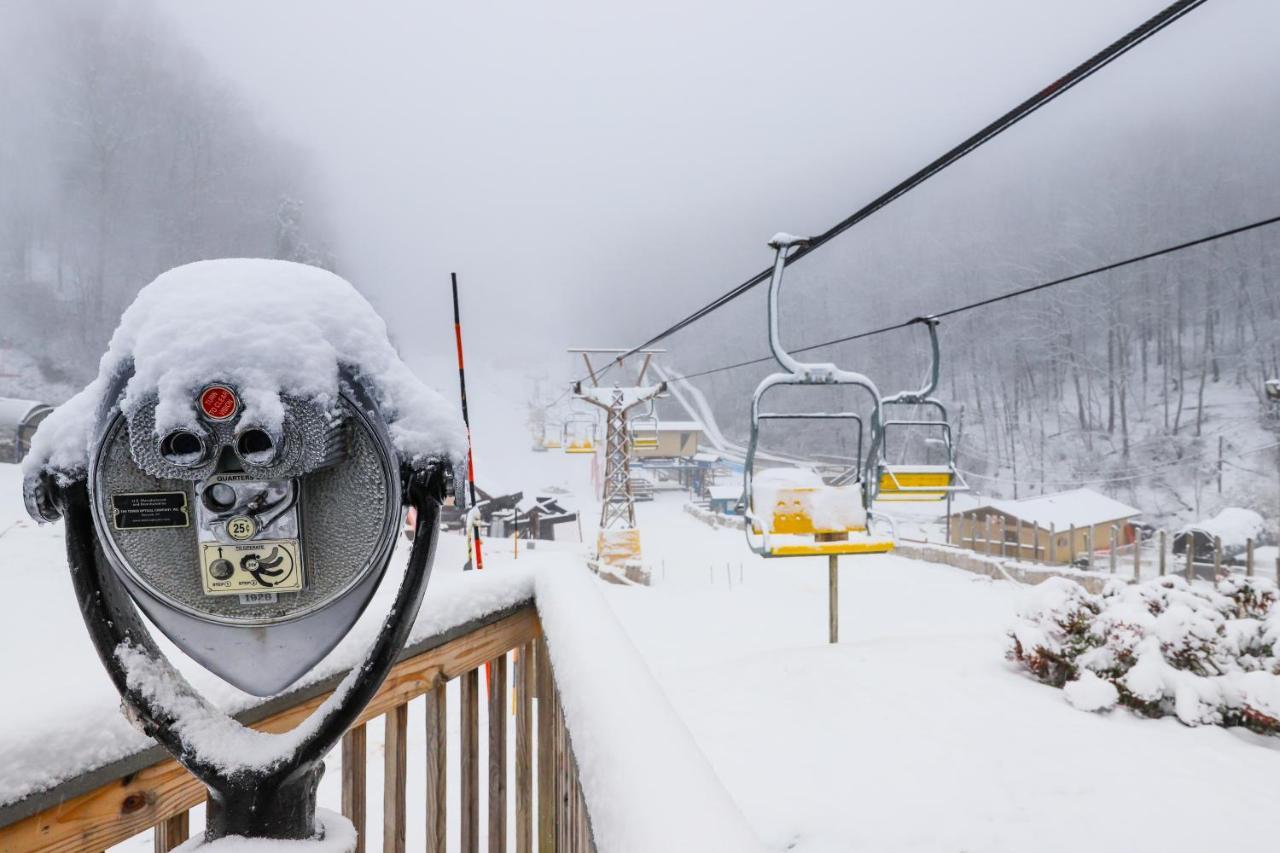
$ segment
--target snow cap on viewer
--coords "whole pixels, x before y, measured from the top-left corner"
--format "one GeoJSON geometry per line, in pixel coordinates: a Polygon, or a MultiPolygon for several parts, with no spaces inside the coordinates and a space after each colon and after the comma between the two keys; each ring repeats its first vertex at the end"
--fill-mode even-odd
{"type": "Polygon", "coordinates": [[[337,400],[340,368],[367,382],[381,409],[397,452],[406,460],[431,456],[459,458],[465,455],[465,438],[457,408],[417,380],[389,342],[385,322],[348,281],[324,269],[286,261],[263,259],[224,259],[195,262],[169,270],[142,289],[124,314],[99,365],[99,374],[87,387],[58,408],[39,426],[23,468],[29,478],[45,469],[65,476],[86,470],[99,411],[115,402],[104,399],[116,378],[132,369],[120,405],[130,414],[153,394],[159,395],[155,426],[159,433],[192,424],[196,419],[195,398],[200,388],[215,381],[236,387],[247,417],[269,428],[278,428],[284,415],[281,394],[324,402],[337,400]]]}

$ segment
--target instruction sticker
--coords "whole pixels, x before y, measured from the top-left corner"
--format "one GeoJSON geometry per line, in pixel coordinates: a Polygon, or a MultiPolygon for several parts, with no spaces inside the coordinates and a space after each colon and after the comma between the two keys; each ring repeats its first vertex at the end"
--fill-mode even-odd
{"type": "Polygon", "coordinates": [[[184,528],[190,526],[186,492],[117,493],[111,496],[113,526],[118,530],[184,528]]]}
{"type": "Polygon", "coordinates": [[[249,595],[259,593],[298,592],[304,588],[298,540],[265,540],[248,543],[230,545],[213,542],[200,543],[203,588],[206,595],[249,595]]]}

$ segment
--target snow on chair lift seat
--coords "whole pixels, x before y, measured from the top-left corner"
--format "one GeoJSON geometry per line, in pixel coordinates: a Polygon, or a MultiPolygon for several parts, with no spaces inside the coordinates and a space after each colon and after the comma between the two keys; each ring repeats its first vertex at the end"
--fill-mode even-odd
{"type": "Polygon", "coordinates": [[[921,317],[912,322],[923,323],[929,331],[931,350],[930,376],[925,386],[917,391],[904,391],[881,401],[883,411],[896,406],[910,406],[936,412],[936,417],[895,418],[884,415],[873,429],[871,458],[875,463],[874,500],[886,502],[933,502],[947,499],[951,493],[969,489],[954,465],[954,446],[947,410],[939,400],[931,396],[937,387],[940,375],[940,348],[937,333],[938,319],[933,317],[921,317]],[[888,461],[888,437],[891,432],[918,430],[936,433],[935,437],[924,439],[926,449],[931,443],[943,447],[943,463],[929,464],[928,459],[892,464],[888,461]]]}
{"type": "Polygon", "coordinates": [[[765,557],[826,556],[886,553],[894,548],[894,539],[872,535],[869,530],[870,483],[863,472],[861,417],[854,412],[762,413],[760,400],[776,386],[853,386],[867,391],[873,403],[873,424],[880,419],[880,395],[875,385],[862,374],[837,368],[833,363],[800,363],[781,345],[778,318],[778,299],[787,252],[804,241],[781,233],[769,243],[776,253],[768,297],[769,338],[773,355],[785,372],[772,373],[757,386],[751,402],[751,432],[744,466],[745,534],[751,551],[765,557]],[[852,476],[836,477],[836,484],[827,483],[815,471],[797,468],[778,468],[754,472],[762,420],[815,420],[849,420],[857,425],[857,458],[852,476]]]}

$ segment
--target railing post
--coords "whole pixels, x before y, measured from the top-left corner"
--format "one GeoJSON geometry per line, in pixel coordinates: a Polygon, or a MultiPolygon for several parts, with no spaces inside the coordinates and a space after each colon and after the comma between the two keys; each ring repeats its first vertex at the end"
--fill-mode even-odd
{"type": "Polygon", "coordinates": [[[1186,550],[1186,559],[1185,574],[1187,582],[1190,583],[1194,580],[1194,549],[1195,545],[1193,533],[1189,532],[1184,535],[1184,543],[1186,550]]]}
{"type": "Polygon", "coordinates": [[[516,749],[515,784],[516,788],[515,831],[517,853],[533,853],[532,819],[533,815],[533,772],[532,683],[535,676],[534,643],[526,643],[519,650],[515,665],[516,719],[516,749]]]}
{"type": "Polygon", "coordinates": [[[1076,528],[1073,522],[1069,527],[1068,559],[1070,564],[1075,565],[1077,553],[1076,538],[1076,528]]]}
{"type": "Polygon", "coordinates": [[[489,739],[488,762],[488,846],[490,853],[502,853],[506,850],[507,834],[507,721],[508,717],[507,698],[507,655],[503,653],[492,661],[488,690],[488,731],[489,739]]]}
{"type": "Polygon", "coordinates": [[[1246,540],[1246,576],[1251,578],[1254,574],[1254,539],[1251,537],[1246,540]]]}
{"type": "Polygon", "coordinates": [[[367,794],[367,737],[366,724],[362,723],[349,730],[341,740],[342,814],[353,823],[357,836],[355,853],[365,853],[367,794]]]}
{"type": "Polygon", "coordinates": [[[1222,575],[1222,545],[1220,536],[1214,536],[1214,582],[1222,575]]]}
{"type": "Polygon", "coordinates": [[[1163,577],[1166,573],[1166,532],[1160,529],[1158,538],[1159,558],[1159,575],[1163,577]]]}
{"type": "Polygon", "coordinates": [[[537,781],[538,851],[554,851],[556,839],[555,832],[555,774],[553,689],[549,658],[545,639],[539,637],[535,657],[537,668],[538,711],[537,738],[537,781]]]}
{"type": "Polygon", "coordinates": [[[1134,577],[1135,582],[1141,581],[1141,534],[1135,526],[1134,531],[1134,557],[1133,561],[1134,577]]]}
{"type": "Polygon", "coordinates": [[[445,853],[447,844],[447,683],[441,675],[426,696],[426,834],[426,850],[430,853],[445,853]]]}
{"type": "Polygon", "coordinates": [[[461,833],[461,850],[465,853],[479,853],[479,814],[478,745],[479,675],[477,669],[472,669],[460,676],[461,753],[460,757],[461,833]]]}
{"type": "Polygon", "coordinates": [[[567,768],[565,742],[565,726],[558,688],[553,682],[551,689],[551,702],[553,709],[553,734],[555,775],[554,788],[554,796],[555,808],[554,813],[556,848],[557,853],[567,850],[567,768]]]}
{"type": "Polygon", "coordinates": [[[1091,525],[1088,530],[1087,542],[1089,553],[1088,557],[1089,569],[1093,571],[1093,567],[1094,556],[1096,552],[1096,541],[1095,537],[1096,529],[1096,525],[1091,525]]]}
{"type": "Polygon", "coordinates": [[[189,838],[189,811],[183,811],[157,824],[153,832],[153,843],[155,853],[167,853],[175,849],[189,838]]]}
{"type": "Polygon", "coordinates": [[[1056,537],[1056,522],[1051,522],[1049,528],[1049,544],[1047,562],[1055,566],[1058,562],[1058,549],[1056,537]]]}
{"type": "Polygon", "coordinates": [[[1109,565],[1110,573],[1114,575],[1117,569],[1117,528],[1114,524],[1109,527],[1108,534],[1109,565]]]}
{"type": "Polygon", "coordinates": [[[406,848],[407,806],[407,739],[408,707],[407,703],[392,708],[385,716],[383,818],[383,850],[387,853],[404,853],[406,848]]]}

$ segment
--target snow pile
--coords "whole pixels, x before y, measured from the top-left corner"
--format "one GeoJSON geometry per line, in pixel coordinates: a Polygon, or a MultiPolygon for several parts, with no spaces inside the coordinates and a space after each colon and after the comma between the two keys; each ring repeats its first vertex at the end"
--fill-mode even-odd
{"type": "Polygon", "coordinates": [[[788,514],[800,511],[808,516],[816,530],[841,530],[866,528],[866,515],[859,486],[830,486],[824,483],[820,475],[811,469],[791,467],[780,467],[762,470],[752,478],[754,513],[766,522],[776,514],[788,514]]]}
{"type": "Polygon", "coordinates": [[[1065,688],[1067,701],[1081,710],[1106,710],[1120,703],[1148,717],[1174,715],[1186,725],[1243,726],[1262,733],[1280,734],[1280,608],[1275,584],[1268,579],[1236,576],[1222,579],[1215,587],[1187,584],[1181,577],[1166,576],[1135,585],[1113,582],[1095,596],[1073,581],[1056,577],[1030,590],[1011,635],[1009,657],[1023,664],[1039,681],[1065,688]]]}
{"type": "Polygon", "coordinates": [[[195,421],[195,395],[201,387],[214,381],[236,386],[245,408],[242,417],[278,429],[284,414],[282,393],[323,402],[337,399],[340,369],[345,368],[369,384],[388,422],[393,443],[404,458],[465,455],[465,439],[457,409],[418,381],[391,346],[384,321],[348,282],[327,270],[296,263],[261,259],[226,259],[193,263],[170,270],[142,289],[124,314],[100,363],[97,378],[53,413],[38,430],[23,469],[29,477],[44,469],[68,474],[85,470],[97,415],[116,379],[130,373],[121,402],[127,415],[157,394],[156,432],[189,426],[195,421]]]}
{"type": "Polygon", "coordinates": [[[251,839],[239,836],[230,836],[211,842],[205,842],[202,836],[196,836],[176,848],[176,853],[348,853],[356,848],[357,834],[352,823],[342,815],[319,807],[316,811],[316,822],[321,837],[307,840],[251,839]]]}
{"type": "Polygon", "coordinates": [[[681,849],[741,853],[763,849],[730,796],[600,594],[592,577],[582,570],[551,570],[538,573],[535,586],[538,608],[598,850],[622,853],[671,849],[671,839],[680,839],[681,849]]]}

